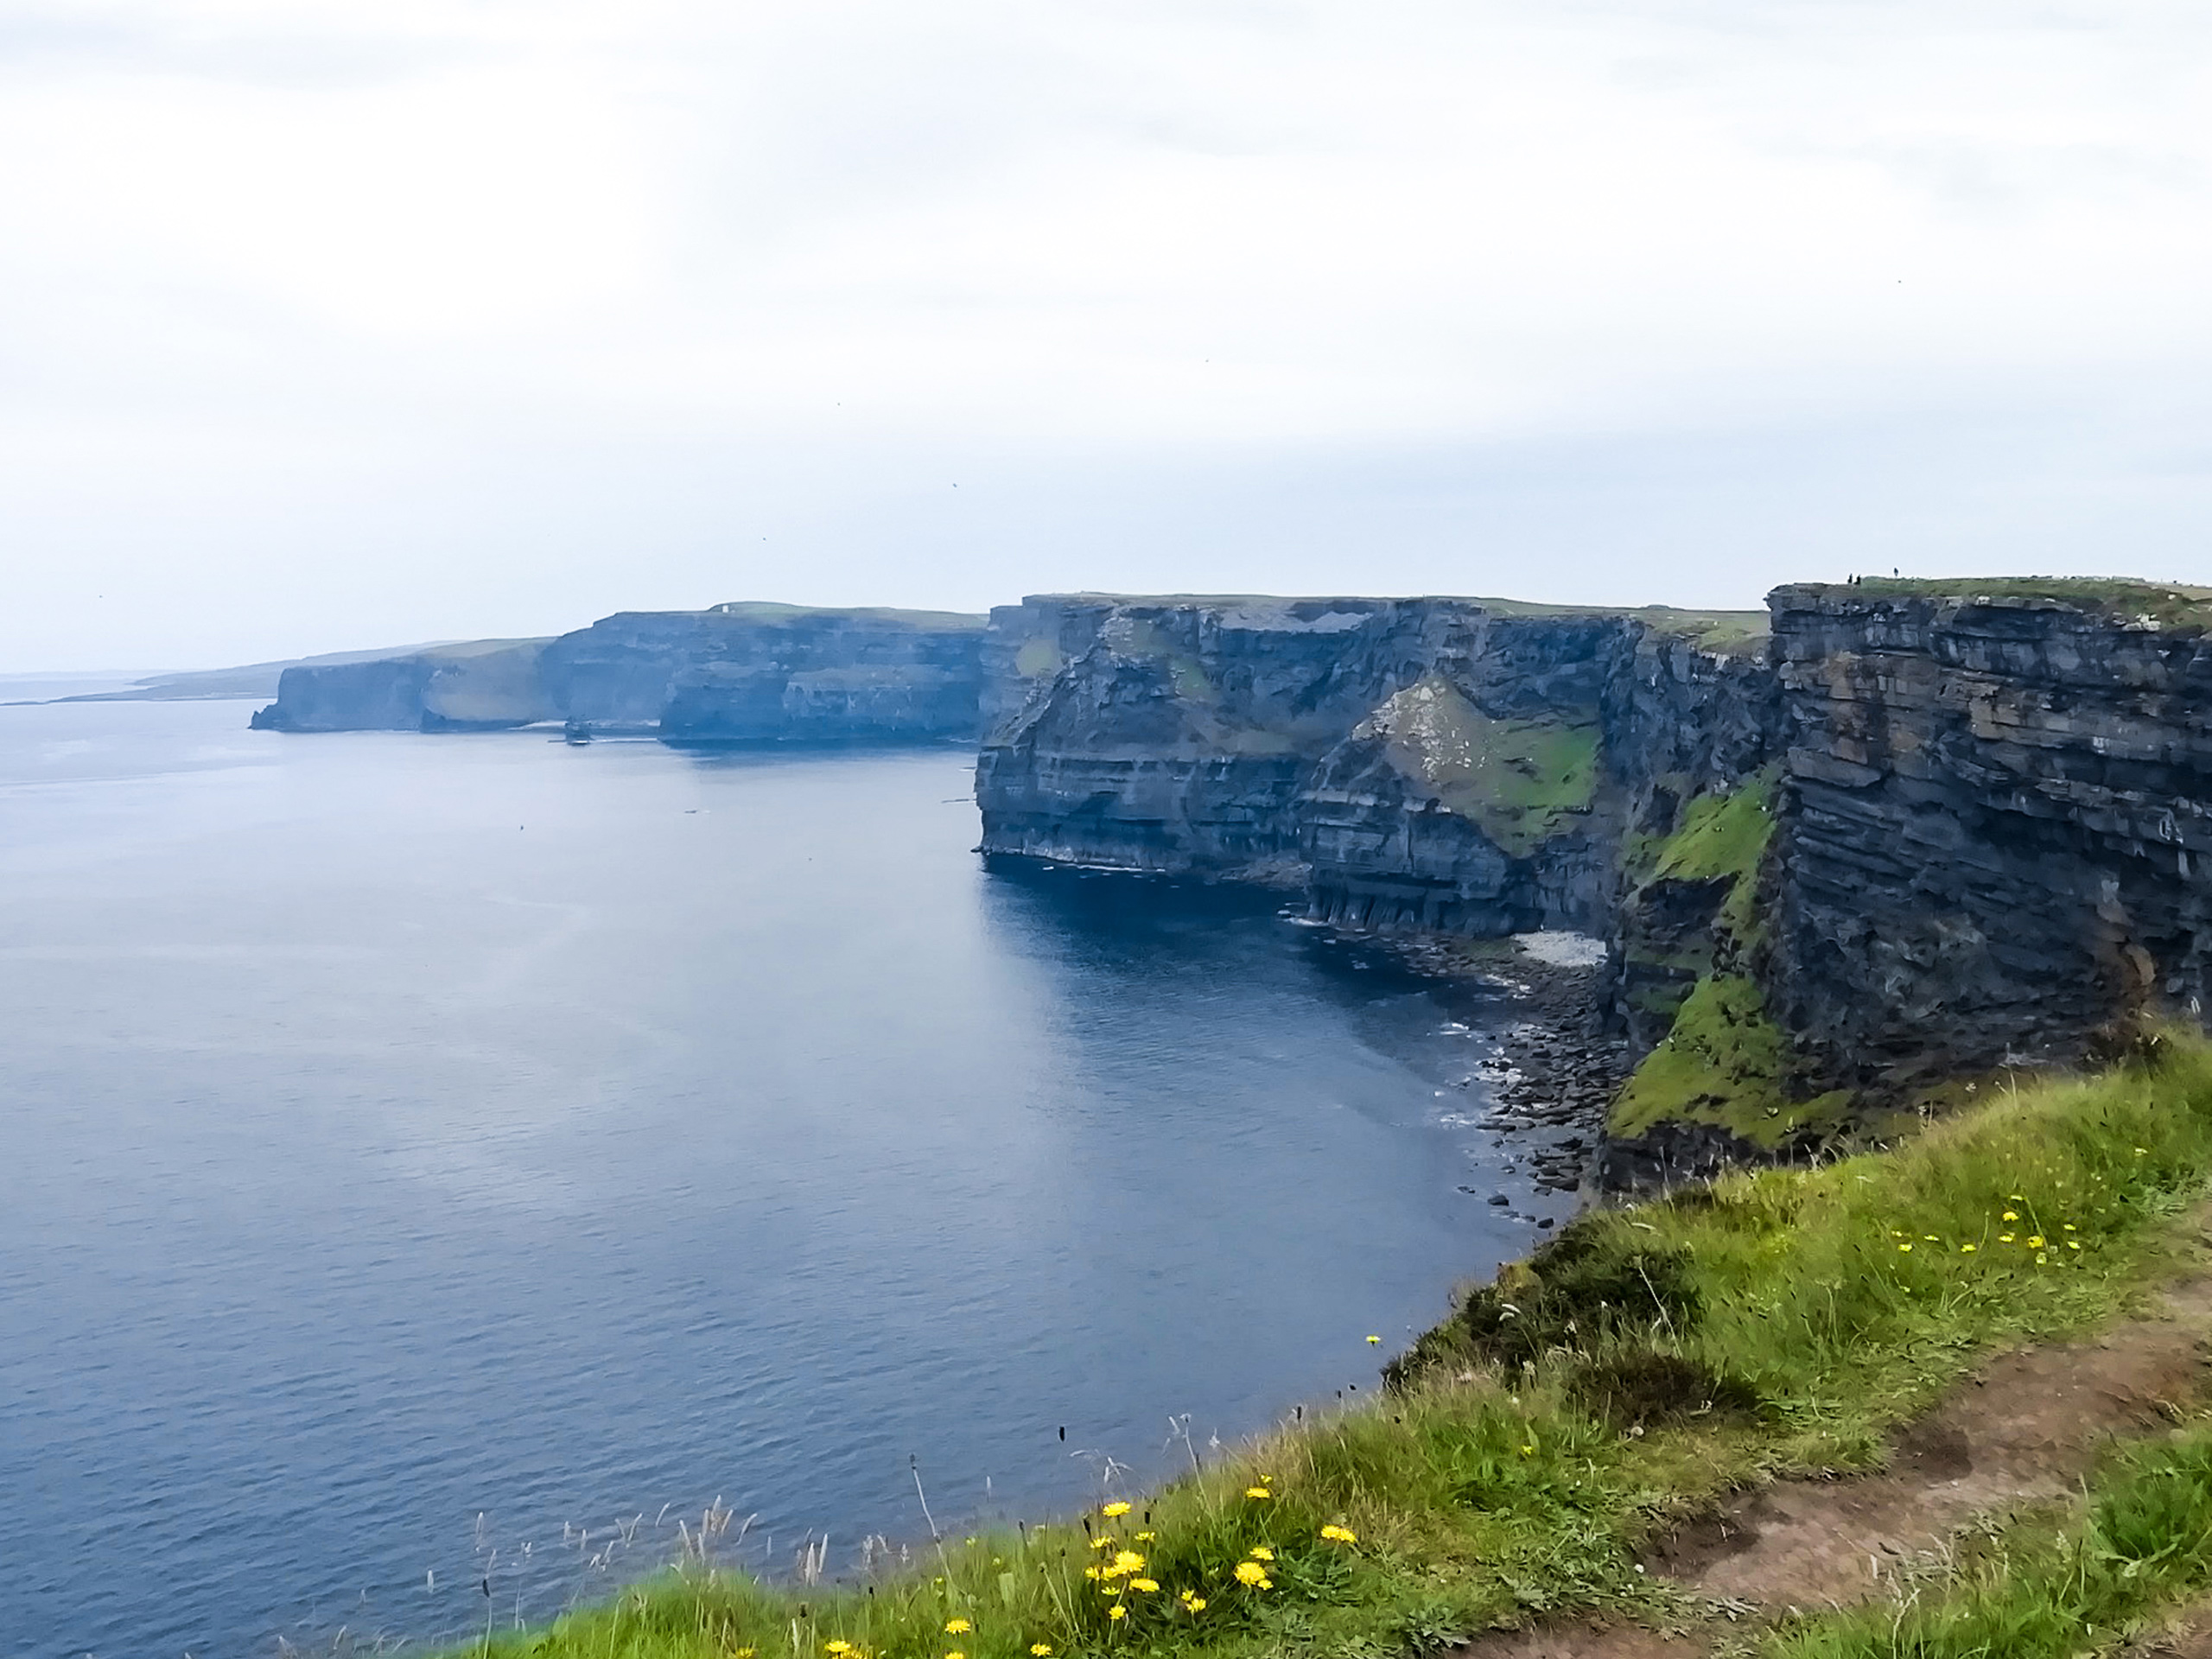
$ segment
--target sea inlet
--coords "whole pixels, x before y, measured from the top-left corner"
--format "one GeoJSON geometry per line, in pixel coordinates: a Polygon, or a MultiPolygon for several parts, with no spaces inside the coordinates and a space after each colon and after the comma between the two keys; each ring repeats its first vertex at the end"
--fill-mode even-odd
{"type": "Polygon", "coordinates": [[[223,1656],[404,1637],[419,1645],[552,1613],[660,1567],[718,1501],[724,1560],[781,1573],[820,1546],[830,1575],[925,1538],[917,1477],[941,1526],[1064,1510],[1111,1484],[1141,1485],[1305,1402],[1375,1386],[1378,1360],[1444,1310],[1450,1286],[1528,1247],[1530,1214],[1562,1214],[1503,1170],[1475,1071],[1511,1008],[1299,924],[1285,895],[1098,874],[984,868],[963,751],[682,753],[648,741],[567,746],[538,731],[462,736],[255,734],[241,703],[78,703],[0,707],[0,1654],[223,1656]]]}

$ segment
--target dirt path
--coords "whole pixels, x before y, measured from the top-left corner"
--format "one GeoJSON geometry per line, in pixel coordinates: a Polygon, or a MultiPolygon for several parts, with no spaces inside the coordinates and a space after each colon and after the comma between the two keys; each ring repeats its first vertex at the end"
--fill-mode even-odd
{"type": "MultiPolygon", "coordinates": [[[[2208,1342],[2212,1342],[2212,1274],[2198,1274],[2167,1287],[2154,1314],[2123,1322],[2095,1339],[2023,1350],[1993,1358],[1936,1411],[1897,1438],[1889,1469],[1879,1474],[1830,1481],[1788,1480],[1740,1496],[1716,1516],[1679,1531],[1645,1557],[1647,1567],[1691,1594],[1770,1618],[1848,1604],[1885,1592],[1904,1566],[1939,1547],[1975,1516],[2022,1503],[2062,1497],[2072,1491],[2113,1437],[2153,1429],[2206,1390],[2208,1342]]],[[[1486,1637],[1459,1650],[1462,1659],[1690,1659],[1711,1645],[1700,1632],[1666,1637],[1633,1626],[1584,1624],[1486,1637]]],[[[2157,1644],[2146,1641],[2137,1650],[2147,1659],[2212,1659],[2212,1610],[2157,1644]]]]}

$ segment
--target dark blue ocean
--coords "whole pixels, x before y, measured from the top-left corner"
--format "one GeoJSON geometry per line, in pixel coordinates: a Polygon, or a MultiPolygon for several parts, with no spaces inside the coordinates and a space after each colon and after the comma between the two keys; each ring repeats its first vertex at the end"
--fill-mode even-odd
{"type": "Polygon", "coordinates": [[[1549,1211],[1495,1164],[1467,1073],[1506,1013],[1280,914],[1281,899],[1125,878],[985,869],[963,751],[694,754],[640,741],[569,747],[545,735],[258,734],[225,702],[0,707],[0,1655],[234,1656],[380,1634],[422,1642],[550,1611],[657,1567],[715,1498],[752,1522],[731,1555],[784,1572],[810,1535],[849,1572],[865,1535],[917,1539],[916,1465],[940,1522],[1054,1510],[1094,1491],[1108,1456],[1144,1478],[1174,1466],[1168,1420],[1185,1414],[1200,1448],[1375,1376],[1378,1357],[1441,1312],[1451,1284],[1525,1248],[1529,1231],[1460,1186],[1549,1211]]]}

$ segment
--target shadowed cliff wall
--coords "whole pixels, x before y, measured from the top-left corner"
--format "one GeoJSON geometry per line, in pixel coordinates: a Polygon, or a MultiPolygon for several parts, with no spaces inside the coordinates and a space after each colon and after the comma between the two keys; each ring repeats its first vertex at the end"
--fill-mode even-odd
{"type": "Polygon", "coordinates": [[[1924,1072],[1986,1068],[2012,1059],[2073,1059],[2100,1028],[2148,1008],[2199,1014],[2207,1000],[2212,887],[2212,611],[2179,590],[2053,582],[1930,592],[1904,584],[1783,587],[1771,596],[1776,657],[1790,722],[1770,984],[1777,1014],[1821,1081],[1890,1090],[1924,1072]]]}

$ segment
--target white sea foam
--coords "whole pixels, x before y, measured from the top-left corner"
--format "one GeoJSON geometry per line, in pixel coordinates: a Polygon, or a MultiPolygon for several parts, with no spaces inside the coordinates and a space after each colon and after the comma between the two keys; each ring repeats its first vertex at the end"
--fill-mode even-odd
{"type": "Polygon", "coordinates": [[[1602,940],[1591,936],[1564,931],[1545,931],[1513,935],[1514,941],[1526,955],[1552,966],[1572,968],[1585,968],[1600,966],[1605,959],[1607,947],[1602,940]]]}

